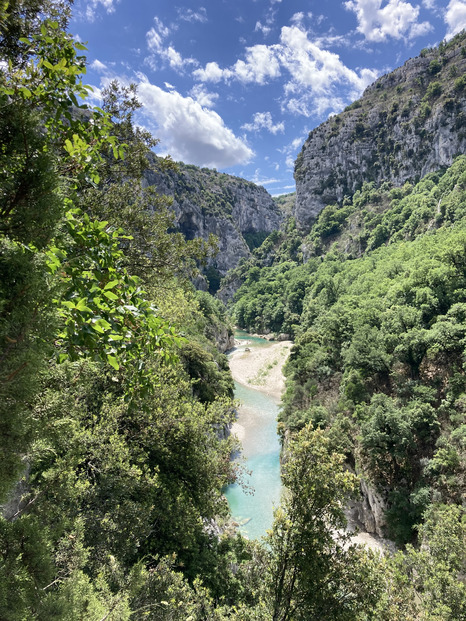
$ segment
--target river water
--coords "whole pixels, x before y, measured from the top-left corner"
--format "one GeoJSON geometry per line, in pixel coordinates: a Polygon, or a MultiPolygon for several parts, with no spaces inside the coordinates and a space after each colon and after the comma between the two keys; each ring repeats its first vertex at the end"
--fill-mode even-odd
{"type": "MultiPolygon", "coordinates": [[[[235,382],[235,398],[241,402],[236,427],[242,443],[242,452],[239,460],[251,474],[244,475],[244,485],[235,484],[227,487],[225,494],[229,503],[233,520],[239,524],[239,531],[250,539],[257,539],[264,535],[267,529],[271,529],[273,518],[273,508],[279,504],[281,487],[280,470],[280,444],[276,429],[279,404],[271,397],[257,390],[235,382]]],[[[239,345],[238,349],[270,346],[269,341],[238,332],[235,338],[244,341],[246,345],[239,345]]]]}

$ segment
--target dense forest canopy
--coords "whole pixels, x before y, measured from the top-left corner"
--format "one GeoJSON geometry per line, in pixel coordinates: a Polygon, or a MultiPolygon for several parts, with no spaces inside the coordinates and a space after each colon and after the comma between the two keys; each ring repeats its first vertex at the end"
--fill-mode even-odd
{"type": "MultiPolygon", "coordinates": [[[[231,331],[224,306],[206,293],[195,291],[188,276],[214,250],[212,244],[184,238],[174,230],[169,202],[141,182],[155,139],[134,125],[134,114],[139,105],[135,88],[110,84],[100,109],[87,105],[85,47],[66,32],[70,3],[51,0],[0,1],[0,133],[1,137],[0,266],[0,618],[7,621],[48,620],[317,620],[354,621],[409,619],[456,621],[466,618],[464,482],[465,454],[464,311],[465,243],[463,217],[466,165],[462,157],[448,170],[404,189],[365,187],[348,204],[326,208],[304,245],[292,221],[262,243],[249,263],[238,268],[245,282],[235,305],[236,320],[248,328],[290,331],[297,342],[288,368],[290,381],[280,422],[286,447],[283,478],[287,491],[264,542],[251,542],[222,528],[229,511],[221,489],[240,475],[230,458],[237,441],[224,432],[234,417],[233,386],[226,359],[213,343],[220,333],[231,331]],[[403,550],[386,559],[351,543],[345,532],[344,504],[359,487],[357,471],[388,493],[387,526],[403,550]],[[342,250],[346,223],[358,219],[359,237],[342,250]]],[[[156,164],[172,168],[170,159],[156,164]]]]}

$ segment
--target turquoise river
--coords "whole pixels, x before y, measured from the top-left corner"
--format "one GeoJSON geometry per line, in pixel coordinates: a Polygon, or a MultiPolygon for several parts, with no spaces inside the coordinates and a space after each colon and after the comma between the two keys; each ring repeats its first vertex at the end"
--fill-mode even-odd
{"type": "MultiPolygon", "coordinates": [[[[259,539],[272,526],[274,506],[279,504],[281,487],[280,470],[280,445],[277,433],[277,418],[279,406],[277,401],[260,391],[235,382],[235,396],[240,402],[236,427],[242,431],[238,434],[242,444],[242,451],[239,461],[243,463],[248,472],[243,478],[243,484],[230,485],[225,491],[230,507],[233,520],[239,524],[239,531],[250,539],[259,539]]],[[[254,337],[238,331],[235,336],[238,342],[237,349],[264,347],[271,346],[267,340],[254,337]]]]}

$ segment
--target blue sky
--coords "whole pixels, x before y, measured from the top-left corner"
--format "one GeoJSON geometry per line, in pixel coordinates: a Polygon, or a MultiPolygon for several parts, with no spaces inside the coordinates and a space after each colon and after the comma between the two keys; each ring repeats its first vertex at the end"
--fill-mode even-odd
{"type": "Polygon", "coordinates": [[[177,161],[213,168],[246,178],[264,186],[273,195],[294,191],[293,170],[294,161],[309,131],[360,96],[367,85],[427,47],[449,38],[466,27],[466,0],[420,0],[416,3],[405,0],[201,0],[197,1],[177,0],[76,0],[70,31],[88,44],[88,83],[94,87],[94,97],[98,99],[100,90],[112,79],[136,83],[143,106],[137,121],[160,139],[158,154],[169,154],[177,161]]]}

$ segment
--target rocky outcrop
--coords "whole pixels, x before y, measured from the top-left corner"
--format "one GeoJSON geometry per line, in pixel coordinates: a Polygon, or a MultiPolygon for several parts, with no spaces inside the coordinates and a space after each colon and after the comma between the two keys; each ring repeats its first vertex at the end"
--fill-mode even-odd
{"type": "Polygon", "coordinates": [[[26,463],[23,474],[11,491],[5,503],[0,506],[0,516],[8,521],[13,521],[19,516],[26,507],[27,503],[24,498],[29,491],[29,481],[30,467],[28,463],[26,463]]]}
{"type": "Polygon", "coordinates": [[[296,160],[295,173],[297,192],[294,214],[301,227],[308,228],[325,205],[343,202],[345,195],[351,196],[363,183],[372,181],[378,184],[385,180],[401,186],[407,180],[417,180],[426,174],[451,164],[455,156],[466,152],[466,36],[464,32],[447,44],[433,50],[424,50],[419,57],[409,60],[401,67],[381,78],[367,88],[361,99],[311,132],[296,160]]]}
{"type": "Polygon", "coordinates": [[[362,478],[360,481],[360,490],[361,494],[358,500],[349,502],[345,512],[350,526],[359,528],[365,532],[381,537],[385,536],[385,530],[386,526],[385,513],[387,506],[386,501],[382,498],[381,494],[377,492],[362,478]]]}
{"type": "Polygon", "coordinates": [[[216,326],[211,327],[207,334],[207,335],[215,344],[217,348],[220,352],[224,353],[230,350],[234,347],[235,343],[234,335],[233,331],[230,327],[223,324],[219,324],[216,326]]]}
{"type": "Polygon", "coordinates": [[[177,226],[187,239],[202,238],[207,240],[210,234],[217,236],[219,249],[217,256],[212,260],[211,265],[222,276],[230,269],[236,266],[240,259],[250,255],[250,248],[255,246],[274,230],[278,229],[283,219],[282,212],[265,189],[243,179],[208,169],[179,163],[177,171],[148,171],[145,175],[145,184],[154,186],[159,194],[168,195],[173,199],[172,208],[175,214],[177,226]]]}

